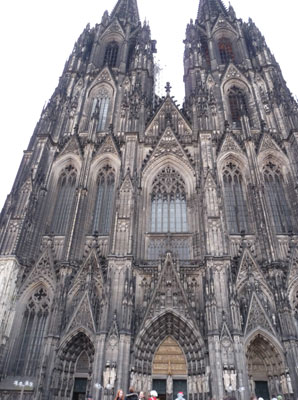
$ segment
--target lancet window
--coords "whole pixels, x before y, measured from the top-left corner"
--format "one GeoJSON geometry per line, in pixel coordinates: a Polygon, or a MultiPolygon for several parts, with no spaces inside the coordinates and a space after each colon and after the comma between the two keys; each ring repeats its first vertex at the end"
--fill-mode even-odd
{"type": "Polygon", "coordinates": [[[93,118],[97,121],[96,128],[96,132],[104,131],[106,127],[106,125],[108,113],[110,101],[110,95],[108,91],[104,88],[102,88],[99,93],[97,97],[94,99],[93,104],[92,114],[93,118]]]}
{"type": "Polygon", "coordinates": [[[206,62],[208,66],[209,68],[211,64],[211,63],[209,50],[207,38],[204,36],[202,36],[201,39],[202,54],[204,55],[206,62]]]}
{"type": "Polygon", "coordinates": [[[119,47],[118,43],[114,41],[108,44],[105,50],[104,61],[104,65],[107,65],[111,67],[116,67],[119,48],[119,47]]]}
{"type": "Polygon", "coordinates": [[[291,216],[288,202],[285,191],[284,184],[284,180],[281,172],[279,166],[271,162],[270,162],[264,167],[264,172],[265,190],[268,202],[270,207],[272,217],[276,232],[281,234],[286,233],[292,230],[291,216]]]}
{"type": "Polygon", "coordinates": [[[151,232],[165,233],[170,232],[174,233],[176,232],[188,232],[187,215],[187,208],[186,199],[185,182],[177,171],[170,167],[166,167],[158,174],[153,183],[151,198],[151,232]]]}
{"type": "Polygon", "coordinates": [[[110,165],[106,165],[100,172],[98,176],[97,185],[97,194],[94,212],[93,223],[93,232],[96,232],[102,235],[107,235],[110,233],[112,218],[114,197],[115,181],[115,172],[110,165]]]}
{"type": "Polygon", "coordinates": [[[239,234],[243,231],[247,232],[249,227],[248,220],[248,212],[247,205],[244,188],[243,179],[242,175],[239,169],[234,163],[231,162],[225,166],[223,173],[224,195],[225,208],[226,212],[226,216],[228,228],[230,234],[239,234]]]}
{"type": "Polygon", "coordinates": [[[232,44],[229,38],[220,38],[218,42],[218,47],[220,56],[220,60],[222,64],[226,64],[235,59],[232,44]]]}
{"type": "Polygon", "coordinates": [[[242,90],[234,86],[229,91],[228,97],[229,101],[230,110],[232,123],[239,127],[240,125],[241,116],[243,115],[247,115],[248,113],[246,99],[245,95],[242,90]]]}
{"type": "Polygon", "coordinates": [[[41,354],[42,344],[45,333],[46,325],[49,313],[50,300],[45,288],[39,286],[29,299],[22,317],[21,327],[20,330],[21,334],[16,339],[12,354],[13,354],[10,363],[10,372],[19,376],[34,376],[38,367],[41,354]]]}
{"type": "Polygon", "coordinates": [[[68,165],[61,173],[58,181],[58,185],[56,201],[54,209],[54,212],[51,230],[54,234],[59,235],[65,235],[70,219],[71,213],[76,191],[76,187],[77,171],[72,165],[68,165]]]}

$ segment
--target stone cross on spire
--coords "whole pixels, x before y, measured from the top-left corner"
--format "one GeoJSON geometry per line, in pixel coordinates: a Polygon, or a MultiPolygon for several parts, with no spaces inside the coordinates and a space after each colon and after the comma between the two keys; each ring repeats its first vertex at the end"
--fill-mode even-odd
{"type": "Polygon", "coordinates": [[[169,96],[171,92],[172,86],[171,88],[170,82],[167,82],[166,85],[165,90],[166,88],[166,94],[169,96]]]}

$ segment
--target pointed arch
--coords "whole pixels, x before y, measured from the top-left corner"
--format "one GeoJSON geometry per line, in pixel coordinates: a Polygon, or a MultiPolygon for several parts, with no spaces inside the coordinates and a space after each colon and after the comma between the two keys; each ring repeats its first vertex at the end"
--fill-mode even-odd
{"type": "Polygon", "coordinates": [[[107,65],[112,68],[115,67],[116,67],[118,59],[119,53],[119,43],[118,45],[117,41],[114,40],[112,41],[111,41],[106,45],[105,50],[103,62],[103,66],[107,65]]]}
{"type": "MultiPolygon", "coordinates": [[[[244,345],[247,358],[249,375],[254,377],[254,374],[261,370],[256,366],[260,365],[263,367],[261,371],[262,378],[267,381],[269,376],[280,375],[284,373],[286,369],[285,355],[284,350],[280,342],[269,332],[263,329],[257,328],[248,335],[245,339],[244,345]]],[[[260,376],[256,376],[260,381],[260,376]]]]}
{"type": "Polygon", "coordinates": [[[220,63],[223,64],[227,64],[235,61],[235,56],[233,48],[232,42],[229,37],[223,36],[218,39],[217,43],[219,54],[220,63]]]}
{"type": "Polygon", "coordinates": [[[161,342],[154,355],[152,365],[152,375],[172,375],[173,373],[177,375],[185,375],[186,377],[188,371],[187,366],[186,359],[185,355],[178,342],[170,334],[161,342]]]}
{"type": "Polygon", "coordinates": [[[247,178],[248,174],[247,167],[247,160],[243,160],[244,157],[234,156],[227,154],[219,163],[220,178],[222,183],[225,211],[228,230],[230,234],[239,234],[242,232],[248,233],[251,229],[251,222],[249,218],[249,209],[247,189],[247,178]]]}
{"type": "Polygon", "coordinates": [[[57,183],[57,189],[56,196],[53,209],[53,217],[51,222],[51,226],[50,230],[56,235],[65,235],[67,231],[73,207],[76,191],[76,185],[78,177],[78,172],[76,168],[70,162],[60,173],[57,183]]]}
{"type": "MultiPolygon", "coordinates": [[[[51,390],[53,391],[58,398],[68,398],[70,393],[75,389],[76,381],[72,378],[84,376],[85,382],[84,389],[86,394],[90,390],[91,386],[92,370],[94,359],[95,350],[93,342],[89,335],[83,329],[79,329],[62,340],[58,349],[55,365],[52,374],[51,390]],[[77,371],[78,362],[83,355],[88,357],[89,364],[88,365],[88,372],[83,372],[77,371]],[[65,395],[67,389],[69,394],[69,395],[65,395]],[[60,379],[63,375],[64,379],[60,379]]],[[[87,363],[85,362],[83,367],[87,368],[87,363]]]]}
{"type": "Polygon", "coordinates": [[[98,172],[97,183],[97,192],[95,204],[93,213],[92,232],[96,232],[102,235],[107,235],[110,233],[111,227],[114,198],[115,196],[115,170],[108,164],[98,172]]]}
{"type": "Polygon", "coordinates": [[[87,208],[93,212],[89,214],[87,230],[92,234],[96,233],[102,236],[107,236],[111,233],[114,209],[113,205],[115,201],[116,189],[118,187],[120,160],[116,154],[100,154],[93,162],[90,169],[90,176],[89,180],[90,192],[87,208]]]}
{"type": "Polygon", "coordinates": [[[88,131],[91,126],[97,133],[106,131],[112,120],[112,116],[115,98],[115,84],[112,78],[109,68],[105,67],[89,88],[83,111],[82,121],[80,125],[80,132],[88,131]],[[93,121],[94,126],[90,121],[93,121]]]}
{"type": "Polygon", "coordinates": [[[147,168],[144,173],[142,179],[142,185],[144,189],[149,187],[151,188],[156,175],[163,169],[168,166],[174,168],[184,179],[186,187],[187,194],[190,195],[195,192],[195,186],[196,182],[195,177],[195,171],[189,163],[188,166],[185,162],[181,163],[181,159],[174,155],[169,154],[169,155],[160,158],[155,161],[151,164],[150,163],[150,168],[147,168]]]}
{"type": "Polygon", "coordinates": [[[53,293],[49,287],[42,282],[39,281],[32,284],[20,298],[17,307],[17,311],[13,325],[13,333],[7,355],[6,365],[7,373],[18,376],[34,376],[40,366],[40,361],[42,353],[42,345],[47,330],[48,320],[53,293]]]}
{"type": "Polygon", "coordinates": [[[175,339],[186,356],[188,373],[191,374],[196,374],[198,371],[198,366],[200,363],[204,366],[204,349],[205,345],[200,333],[191,320],[187,320],[181,315],[177,313],[173,310],[169,311],[167,310],[155,317],[145,323],[136,338],[134,349],[134,361],[136,370],[144,374],[152,374],[152,361],[159,345],[161,343],[169,336],[173,337],[175,339]],[[197,362],[193,363],[193,356],[195,355],[197,362]]]}
{"type": "Polygon", "coordinates": [[[290,208],[289,203],[286,192],[286,184],[285,177],[282,170],[283,168],[280,163],[271,158],[264,163],[262,169],[264,184],[265,194],[271,217],[273,225],[277,234],[282,234],[291,232],[293,229],[292,217],[290,208]]]}
{"type": "Polygon", "coordinates": [[[151,190],[151,232],[156,233],[165,233],[169,232],[174,233],[183,232],[187,232],[188,228],[185,183],[183,178],[175,169],[168,166],[161,170],[156,176],[153,182],[151,190]]]}

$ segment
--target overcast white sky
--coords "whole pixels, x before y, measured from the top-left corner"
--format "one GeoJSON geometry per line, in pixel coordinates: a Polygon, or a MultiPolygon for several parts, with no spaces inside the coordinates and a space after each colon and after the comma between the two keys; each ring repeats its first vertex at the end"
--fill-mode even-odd
{"type": "MultiPolygon", "coordinates": [[[[0,209],[10,191],[22,157],[22,153],[27,146],[44,104],[51,96],[57,84],[65,62],[72,50],[74,43],[88,22],[92,25],[100,22],[105,8],[111,12],[117,0],[14,0],[1,2],[0,15],[1,61],[0,71],[1,81],[0,103],[1,117],[0,176],[1,182],[0,209]]],[[[199,0],[138,0],[140,15],[142,20],[147,19],[150,24],[153,39],[157,40],[158,58],[163,69],[161,76],[161,88],[169,80],[173,87],[172,92],[181,104],[184,95],[183,84],[183,42],[186,25],[190,19],[196,19],[199,0]]],[[[246,21],[251,16],[265,37],[269,46],[280,64],[289,88],[294,94],[298,96],[298,83],[297,74],[298,62],[297,39],[297,18],[298,4],[297,0],[231,0],[237,15],[246,21]]]]}

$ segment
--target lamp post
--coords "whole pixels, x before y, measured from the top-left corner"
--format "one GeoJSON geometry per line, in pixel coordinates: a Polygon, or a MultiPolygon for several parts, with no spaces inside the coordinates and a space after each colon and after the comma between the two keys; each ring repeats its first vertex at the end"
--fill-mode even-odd
{"type": "Polygon", "coordinates": [[[29,381],[21,382],[23,381],[16,381],[18,380],[14,381],[14,385],[19,388],[21,389],[20,398],[20,400],[24,399],[23,398],[24,391],[26,387],[29,388],[33,388],[33,382],[29,381]]]}
{"type": "Polygon", "coordinates": [[[99,393],[102,388],[102,385],[99,383],[95,383],[94,386],[96,390],[96,400],[99,400],[99,393]]]}

